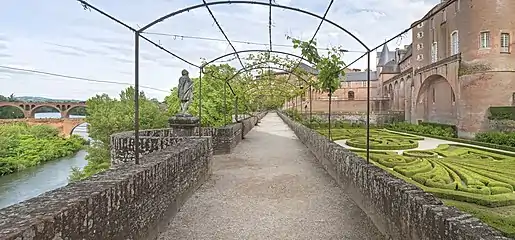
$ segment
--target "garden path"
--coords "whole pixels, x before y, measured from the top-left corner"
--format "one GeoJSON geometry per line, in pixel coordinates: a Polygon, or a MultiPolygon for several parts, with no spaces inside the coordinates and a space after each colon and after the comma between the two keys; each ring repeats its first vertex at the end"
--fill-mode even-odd
{"type": "Polygon", "coordinates": [[[276,113],[269,113],[245,138],[234,150],[231,154],[214,156],[213,174],[209,180],[195,192],[193,196],[187,201],[159,239],[299,239],[337,239],[362,240],[383,239],[383,237],[368,217],[342,190],[320,165],[314,157],[276,113]]]}
{"type": "MultiPolygon", "coordinates": [[[[468,146],[472,146],[476,148],[479,148],[487,150],[492,150],[502,152],[515,154],[515,152],[513,152],[497,149],[490,148],[476,145],[457,142],[439,139],[422,136],[394,131],[385,129],[385,131],[406,135],[415,136],[424,138],[424,140],[420,140],[418,141],[419,145],[418,147],[413,149],[408,149],[411,150],[429,150],[437,148],[439,144],[454,144],[468,146]]],[[[351,147],[347,145],[346,144],[346,140],[338,140],[334,142],[346,148],[351,149],[360,149],[358,148],[351,147]]],[[[407,150],[380,150],[383,151],[388,151],[397,152],[398,154],[402,154],[402,153],[407,150]]]]}

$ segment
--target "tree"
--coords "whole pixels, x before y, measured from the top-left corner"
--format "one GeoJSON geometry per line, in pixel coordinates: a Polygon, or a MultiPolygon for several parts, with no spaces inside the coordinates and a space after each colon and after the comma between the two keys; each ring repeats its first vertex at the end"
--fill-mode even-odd
{"type": "MultiPolygon", "coordinates": [[[[75,168],[70,179],[75,180],[82,179],[109,168],[110,164],[110,156],[109,147],[111,135],[120,132],[134,130],[134,113],[135,109],[134,102],[134,95],[135,91],[133,87],[129,87],[120,93],[119,99],[112,98],[106,94],[97,95],[87,100],[87,109],[86,121],[88,124],[88,131],[89,135],[93,140],[91,144],[88,148],[88,154],[86,158],[88,163],[82,172],[75,168]]],[[[145,96],[144,92],[140,92],[139,97],[140,125],[140,129],[165,128],[167,125],[168,116],[159,106],[156,102],[149,99],[145,96]]]]}
{"type": "MultiPolygon", "coordinates": [[[[315,63],[318,71],[318,82],[314,85],[315,89],[324,92],[328,92],[329,100],[329,113],[331,112],[332,94],[339,88],[340,82],[339,77],[345,74],[342,69],[346,66],[341,57],[344,55],[341,47],[336,48],[334,47],[329,50],[327,56],[320,56],[316,47],[316,40],[310,41],[308,42],[293,38],[288,36],[287,39],[291,39],[295,49],[300,48],[303,56],[307,58],[310,61],[315,63]]],[[[329,114],[329,139],[331,139],[331,119],[329,114]]]]}
{"type": "MultiPolygon", "coordinates": [[[[232,93],[230,88],[224,81],[235,74],[236,70],[227,64],[222,64],[218,65],[209,65],[204,68],[204,73],[202,77],[202,91],[200,91],[200,78],[193,78],[194,87],[193,100],[189,108],[189,113],[199,117],[199,111],[200,97],[202,97],[202,126],[219,127],[231,122],[231,117],[236,113],[235,104],[236,96],[238,96],[238,113],[243,114],[248,112],[245,107],[246,101],[242,98],[243,93],[240,84],[242,83],[236,79],[230,82],[231,87],[235,94],[232,93]]],[[[164,99],[168,106],[168,110],[171,115],[178,113],[180,107],[177,88],[172,88],[172,94],[164,99]]]]}

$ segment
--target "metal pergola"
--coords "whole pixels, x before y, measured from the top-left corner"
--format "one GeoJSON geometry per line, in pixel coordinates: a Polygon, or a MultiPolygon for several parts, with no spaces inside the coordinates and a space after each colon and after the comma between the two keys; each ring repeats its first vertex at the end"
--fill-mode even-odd
{"type": "MultiPolygon", "coordinates": [[[[370,156],[370,76],[370,54],[395,39],[410,31],[411,27],[404,30],[400,33],[389,39],[384,43],[372,48],[369,47],[348,30],[336,23],[326,18],[335,0],[330,1],[323,16],[298,8],[277,4],[270,0],[267,2],[263,2],[239,0],[227,0],[208,2],[202,0],[202,3],[183,8],[165,15],[138,29],[134,28],[84,0],[76,0],[82,5],[85,10],[93,10],[134,32],[135,50],[134,82],[135,94],[134,131],[134,142],[135,163],[139,164],[140,160],[139,131],[139,56],[140,38],[146,41],[185,63],[199,69],[199,118],[202,122],[202,75],[206,66],[216,61],[229,56],[235,55],[242,68],[233,76],[225,80],[226,85],[230,88],[233,94],[235,94],[229,82],[239,74],[246,72],[252,71],[254,67],[259,68],[280,69],[289,73],[288,81],[304,59],[304,57],[289,53],[274,50],[272,47],[272,8],[278,8],[300,13],[316,18],[321,20],[309,43],[311,44],[316,37],[323,23],[327,23],[341,30],[358,42],[364,49],[365,53],[343,68],[338,71],[341,72],[349,67],[367,55],[367,109],[366,134],[367,144],[366,155],[368,164],[370,156]],[[181,57],[149,39],[141,34],[153,26],[165,20],[184,13],[194,10],[200,8],[206,8],[218,28],[234,52],[222,55],[202,64],[195,64],[181,57]],[[234,46],[221,26],[211,10],[209,6],[222,5],[235,5],[237,4],[256,5],[268,7],[269,9],[268,19],[269,49],[263,50],[248,50],[238,51],[234,46]],[[264,52],[281,54],[298,58],[300,60],[292,70],[285,67],[259,66],[249,67],[244,65],[239,55],[241,53],[250,53],[253,52],[264,52]]],[[[434,16],[436,12],[427,15],[423,18],[412,25],[415,26],[434,16]]],[[[329,139],[331,130],[330,121],[331,121],[330,98],[329,101],[329,139]]],[[[311,116],[311,84],[310,87],[310,118],[311,116]]],[[[445,4],[445,8],[454,2],[450,1],[445,4]]],[[[306,82],[305,78],[297,78],[306,82]]]]}

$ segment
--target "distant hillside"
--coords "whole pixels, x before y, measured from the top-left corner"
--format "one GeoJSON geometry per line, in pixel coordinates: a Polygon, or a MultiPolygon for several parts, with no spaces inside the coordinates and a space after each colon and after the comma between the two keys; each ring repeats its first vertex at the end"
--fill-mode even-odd
{"type": "Polygon", "coordinates": [[[31,102],[80,102],[84,100],[81,100],[63,99],[53,99],[42,97],[27,96],[24,96],[20,97],[15,97],[16,99],[20,101],[31,102]]]}

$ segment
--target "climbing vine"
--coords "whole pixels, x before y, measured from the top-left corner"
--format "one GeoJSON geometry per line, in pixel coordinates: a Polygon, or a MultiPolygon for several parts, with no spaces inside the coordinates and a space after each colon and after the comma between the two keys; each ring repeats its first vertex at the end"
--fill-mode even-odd
{"type": "Polygon", "coordinates": [[[332,93],[338,89],[340,83],[338,78],[345,73],[341,69],[346,66],[342,59],[343,55],[341,47],[334,47],[329,50],[327,55],[325,57],[318,52],[316,39],[310,42],[304,41],[288,36],[287,35],[287,39],[291,40],[295,49],[300,49],[303,55],[307,60],[316,64],[315,68],[319,71],[318,76],[318,80],[313,86],[317,90],[324,92],[332,93]]]}

